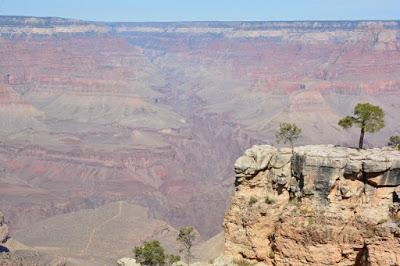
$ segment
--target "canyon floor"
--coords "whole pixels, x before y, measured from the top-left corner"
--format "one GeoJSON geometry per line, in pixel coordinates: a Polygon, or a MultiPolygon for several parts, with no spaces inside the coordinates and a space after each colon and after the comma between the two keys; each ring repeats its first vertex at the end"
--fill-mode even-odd
{"type": "Polygon", "coordinates": [[[6,217],[12,235],[39,249],[59,248],[62,255],[83,259],[107,260],[129,251],[139,242],[158,237],[173,250],[175,232],[180,226],[191,225],[199,231],[199,243],[222,232],[223,216],[234,188],[233,164],[246,148],[257,143],[275,144],[275,131],[281,121],[296,122],[304,131],[298,144],[321,143],[355,146],[358,130],[343,130],[336,124],[342,116],[350,114],[357,102],[370,102],[384,108],[386,126],[380,133],[366,135],[366,146],[385,146],[390,135],[400,134],[400,21],[266,22],[120,23],[97,23],[56,18],[0,17],[0,177],[0,206],[6,217]]]}

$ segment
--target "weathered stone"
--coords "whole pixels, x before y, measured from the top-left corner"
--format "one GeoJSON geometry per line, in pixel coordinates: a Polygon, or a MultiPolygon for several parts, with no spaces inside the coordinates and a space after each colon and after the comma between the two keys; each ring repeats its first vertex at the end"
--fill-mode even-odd
{"type": "Polygon", "coordinates": [[[400,256],[397,252],[400,248],[398,218],[399,214],[400,174],[400,152],[388,149],[357,150],[329,145],[312,145],[295,148],[293,155],[270,146],[255,146],[239,159],[238,167],[234,166],[238,177],[246,175],[247,179],[236,183],[237,187],[224,221],[225,235],[225,254],[238,258],[244,258],[262,265],[359,265],[364,258],[374,265],[397,265],[400,261],[400,256]]]}
{"type": "Polygon", "coordinates": [[[276,149],[270,146],[265,146],[255,145],[250,149],[246,150],[245,155],[239,158],[235,163],[235,167],[236,177],[239,178],[245,177],[248,178],[252,177],[258,173],[261,170],[265,169],[268,165],[271,159],[276,153],[276,149]]]}
{"type": "Polygon", "coordinates": [[[390,161],[370,160],[367,159],[362,162],[362,169],[363,171],[368,173],[375,172],[382,172],[386,171],[391,168],[391,163],[390,161]]]}
{"type": "Polygon", "coordinates": [[[229,256],[221,256],[217,258],[216,258],[213,263],[212,265],[214,266],[218,266],[233,265],[233,257],[229,256]]]}
{"type": "Polygon", "coordinates": [[[289,164],[290,164],[292,156],[291,152],[287,153],[278,153],[274,156],[272,158],[271,163],[271,167],[273,168],[280,169],[284,167],[289,164]]]}
{"type": "Polygon", "coordinates": [[[352,160],[351,157],[350,158],[347,162],[344,169],[345,173],[346,174],[350,174],[359,173],[361,171],[362,167],[362,162],[359,160],[352,160]]]}
{"type": "Polygon", "coordinates": [[[351,180],[344,179],[339,182],[340,195],[344,198],[359,197],[363,191],[364,185],[363,183],[358,181],[359,180],[351,180]]]}
{"type": "Polygon", "coordinates": [[[400,185],[400,169],[395,169],[393,170],[389,170],[380,175],[374,176],[370,178],[368,178],[368,182],[376,186],[396,186],[400,185]]]}

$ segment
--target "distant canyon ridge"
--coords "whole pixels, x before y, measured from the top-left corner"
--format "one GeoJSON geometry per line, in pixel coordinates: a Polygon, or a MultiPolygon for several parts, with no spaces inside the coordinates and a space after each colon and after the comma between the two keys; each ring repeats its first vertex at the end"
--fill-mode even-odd
{"type": "MultiPolygon", "coordinates": [[[[118,215],[126,207],[110,203],[123,201],[146,210],[147,219],[154,219],[168,229],[190,224],[199,231],[202,239],[206,239],[222,231],[222,221],[234,183],[233,163],[251,144],[262,143],[274,144],[276,127],[283,121],[294,122],[304,130],[300,144],[331,144],[356,146],[358,129],[344,130],[337,125],[339,118],[349,114],[357,102],[369,102],[381,106],[386,114],[386,127],[379,133],[366,136],[366,146],[385,146],[390,135],[400,134],[400,21],[222,22],[140,23],[116,23],[88,22],[56,18],[4,17],[0,21],[0,206],[10,223],[10,232],[19,232],[32,242],[28,234],[32,224],[77,211],[111,205],[118,215]]],[[[145,233],[142,240],[155,235],[145,233]]],[[[88,242],[86,249],[90,251],[92,244],[88,242]]]]}

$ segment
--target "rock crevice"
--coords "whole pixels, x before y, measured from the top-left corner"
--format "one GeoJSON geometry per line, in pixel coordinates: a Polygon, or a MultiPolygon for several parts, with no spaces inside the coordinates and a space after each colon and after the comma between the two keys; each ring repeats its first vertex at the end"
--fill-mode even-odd
{"type": "Polygon", "coordinates": [[[309,145],[295,148],[294,153],[288,148],[279,149],[266,145],[257,145],[248,150],[235,162],[236,190],[224,220],[225,240],[225,254],[269,265],[355,265],[400,265],[400,257],[398,253],[400,246],[399,234],[400,230],[399,200],[400,186],[400,152],[388,148],[380,149],[359,150],[329,145],[309,145]]]}

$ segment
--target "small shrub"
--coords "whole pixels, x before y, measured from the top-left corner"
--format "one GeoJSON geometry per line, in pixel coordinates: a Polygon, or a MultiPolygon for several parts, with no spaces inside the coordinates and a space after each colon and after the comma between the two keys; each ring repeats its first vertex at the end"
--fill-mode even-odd
{"type": "Polygon", "coordinates": [[[253,206],[256,202],[257,204],[257,198],[256,198],[252,196],[250,199],[248,204],[250,205],[248,206],[253,206]]]}
{"type": "Polygon", "coordinates": [[[311,226],[315,224],[316,222],[316,218],[314,217],[308,217],[306,221],[307,221],[307,226],[311,226]]]}
{"type": "Polygon", "coordinates": [[[394,136],[391,136],[389,140],[388,145],[396,149],[400,150],[400,136],[398,135],[394,136]]]}
{"type": "Polygon", "coordinates": [[[400,222],[400,206],[399,204],[395,204],[391,206],[389,206],[389,216],[391,220],[392,221],[397,223],[400,222]]]}
{"type": "Polygon", "coordinates": [[[301,206],[299,209],[300,214],[304,216],[310,216],[314,215],[315,212],[314,211],[311,207],[305,206],[301,206]]]}
{"type": "Polygon", "coordinates": [[[265,198],[265,203],[268,204],[274,204],[276,202],[275,199],[271,198],[268,196],[265,198]]]}
{"type": "Polygon", "coordinates": [[[256,263],[252,263],[248,261],[247,261],[244,259],[234,259],[233,262],[235,266],[252,266],[256,263]]]}
{"type": "Polygon", "coordinates": [[[381,218],[383,219],[379,220],[377,224],[379,225],[382,224],[386,223],[388,220],[387,218],[381,218]]]}
{"type": "Polygon", "coordinates": [[[165,264],[166,255],[164,249],[161,245],[159,241],[155,240],[151,240],[153,241],[144,242],[144,245],[141,247],[135,247],[134,251],[136,261],[143,265],[154,266],[161,265],[165,264]]]}
{"type": "Polygon", "coordinates": [[[271,249],[269,252],[268,257],[271,259],[275,259],[275,252],[271,249]]]}
{"type": "Polygon", "coordinates": [[[171,254],[166,254],[161,244],[158,240],[152,240],[150,241],[146,241],[143,246],[139,247],[135,247],[133,251],[134,252],[136,261],[143,265],[152,266],[167,265],[171,265],[181,260],[180,256],[175,255],[171,254]]]}
{"type": "Polygon", "coordinates": [[[171,254],[172,255],[167,255],[166,260],[166,264],[169,265],[173,265],[173,264],[178,262],[182,259],[181,258],[179,255],[175,255],[171,254]]]}

